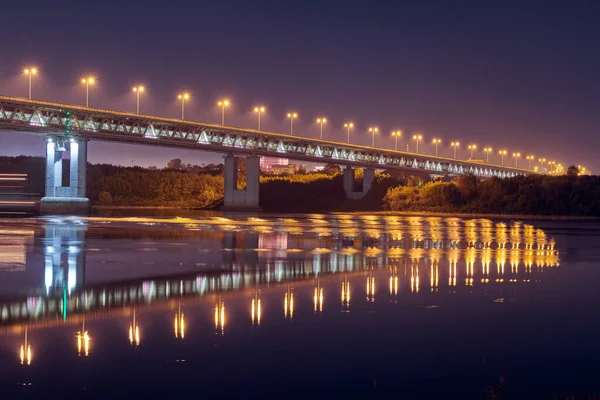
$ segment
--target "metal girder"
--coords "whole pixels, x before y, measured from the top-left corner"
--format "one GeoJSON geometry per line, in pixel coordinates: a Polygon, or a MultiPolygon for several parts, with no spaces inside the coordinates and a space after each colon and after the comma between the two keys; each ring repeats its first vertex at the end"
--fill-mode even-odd
{"type": "Polygon", "coordinates": [[[0,130],[19,131],[41,135],[65,136],[70,135],[80,136],[89,140],[96,140],[198,149],[221,153],[253,154],[321,163],[332,163],[381,169],[406,169],[433,173],[440,172],[457,174],[472,173],[481,177],[506,177],[530,174],[528,170],[391,150],[255,130],[225,127],[197,122],[126,113],[108,110],[87,108],[70,105],[29,100],[0,96],[0,130]],[[67,112],[70,119],[70,133],[66,133],[67,112]]]}

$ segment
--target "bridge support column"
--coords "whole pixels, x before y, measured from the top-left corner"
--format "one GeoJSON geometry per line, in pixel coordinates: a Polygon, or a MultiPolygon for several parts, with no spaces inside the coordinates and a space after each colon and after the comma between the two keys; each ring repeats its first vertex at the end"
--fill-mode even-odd
{"type": "Polygon", "coordinates": [[[355,171],[352,167],[348,166],[344,170],[343,184],[345,193],[348,199],[357,200],[361,199],[368,193],[371,188],[374,177],[374,169],[368,168],[363,169],[363,174],[362,191],[355,191],[355,171]]]}
{"type": "Polygon", "coordinates": [[[46,145],[46,192],[41,201],[41,211],[45,213],[84,213],[88,211],[89,207],[89,200],[85,197],[86,193],[87,144],[86,140],[78,138],[72,138],[68,140],[60,138],[48,138],[46,145]],[[62,157],[69,147],[70,157],[70,173],[69,186],[62,186],[62,157]]]}
{"type": "Polygon", "coordinates": [[[259,156],[248,156],[246,159],[246,188],[243,190],[237,190],[238,170],[238,159],[231,154],[224,156],[224,205],[221,209],[227,211],[255,211],[259,210],[259,187],[260,173],[259,156]]]}

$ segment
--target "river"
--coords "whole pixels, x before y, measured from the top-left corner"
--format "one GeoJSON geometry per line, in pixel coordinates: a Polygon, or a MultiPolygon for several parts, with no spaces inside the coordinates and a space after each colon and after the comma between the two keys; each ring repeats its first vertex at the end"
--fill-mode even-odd
{"type": "Polygon", "coordinates": [[[227,215],[217,213],[155,214],[142,210],[135,216],[124,217],[125,212],[88,217],[0,219],[0,392],[64,397],[188,395],[207,398],[357,398],[484,398],[484,390],[503,381],[504,398],[543,398],[600,393],[596,363],[600,354],[598,314],[600,310],[599,225],[594,222],[531,221],[371,214],[227,215]]]}

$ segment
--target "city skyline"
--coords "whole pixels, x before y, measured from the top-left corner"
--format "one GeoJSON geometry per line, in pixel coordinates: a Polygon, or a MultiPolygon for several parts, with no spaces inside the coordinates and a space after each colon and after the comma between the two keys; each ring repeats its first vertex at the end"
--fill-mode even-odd
{"type": "MultiPolygon", "coordinates": [[[[56,53],[51,54],[35,41],[33,32],[47,25],[34,9],[25,38],[29,46],[8,47],[9,55],[0,66],[0,93],[26,98],[28,89],[23,67],[36,66],[40,71],[33,79],[33,98],[84,105],[84,93],[80,80],[90,72],[98,81],[90,91],[90,106],[134,112],[137,104],[132,86],[143,85],[146,89],[141,98],[141,113],[177,118],[179,111],[177,94],[187,90],[192,96],[186,107],[186,118],[217,124],[221,122],[221,110],[216,101],[226,98],[232,100],[227,112],[227,124],[250,128],[257,123],[252,107],[263,104],[267,109],[263,117],[264,130],[286,132],[290,127],[286,112],[298,112],[299,118],[293,122],[295,134],[318,138],[320,131],[316,118],[327,117],[323,137],[345,142],[344,122],[352,121],[357,125],[351,134],[353,143],[369,145],[372,138],[367,131],[369,126],[379,126],[376,147],[394,148],[394,139],[389,132],[403,130],[398,149],[403,150],[408,142],[413,152],[415,145],[409,138],[414,132],[422,132],[424,139],[419,152],[434,154],[433,138],[441,138],[440,155],[452,156],[451,141],[460,141],[459,158],[468,158],[466,144],[477,143],[480,150],[491,146],[490,163],[499,157],[496,149],[506,149],[523,154],[520,165],[529,154],[596,169],[593,153],[594,130],[599,120],[593,112],[595,82],[589,78],[588,64],[598,56],[598,50],[582,51],[578,58],[561,58],[539,70],[539,76],[531,75],[532,69],[556,51],[569,51],[568,41],[592,28],[592,35],[577,43],[582,47],[590,45],[598,29],[586,24],[595,10],[574,9],[563,15],[561,8],[548,6],[537,14],[539,24],[547,38],[533,29],[532,9],[517,10],[509,5],[500,11],[491,6],[463,5],[465,15],[446,22],[452,26],[467,17],[497,22],[481,28],[481,38],[474,36],[473,23],[466,24],[449,38],[437,38],[454,45],[447,49],[431,40],[444,28],[435,25],[448,10],[444,8],[428,13],[416,4],[370,8],[360,2],[344,8],[326,5],[325,9],[336,9],[338,18],[318,16],[314,31],[305,35],[286,33],[283,38],[272,36],[290,11],[274,7],[258,7],[250,12],[259,19],[251,24],[245,20],[248,6],[231,13],[230,18],[241,23],[241,27],[233,27],[213,41],[202,39],[203,51],[216,59],[203,61],[203,56],[191,56],[190,62],[175,65],[171,74],[164,61],[142,62],[134,60],[155,57],[150,46],[141,42],[145,36],[155,37],[157,32],[146,30],[142,34],[129,27],[124,28],[128,39],[140,45],[120,54],[124,62],[108,61],[93,49],[109,47],[120,53],[123,45],[103,27],[96,20],[83,30],[98,28],[94,47],[77,46],[68,53],[75,58],[65,67],[56,53]],[[251,29],[260,40],[253,58],[239,38],[241,28],[251,29]],[[546,43],[529,54],[512,42],[518,33],[525,39],[546,43]],[[403,24],[396,31],[386,24],[392,10],[402,12],[403,24]],[[355,31],[352,26],[364,10],[365,27],[377,25],[379,29],[355,31]],[[391,55],[389,60],[361,61],[372,52],[391,55]],[[567,26],[549,31],[550,21],[563,16],[567,26]],[[499,26],[497,21],[516,14],[512,28],[499,26]],[[563,71],[572,73],[559,75],[566,81],[544,80],[549,76],[563,71]],[[281,46],[275,53],[272,44],[301,43],[305,46],[281,46]],[[491,37],[490,48],[480,47],[481,41],[491,37]],[[549,40],[565,32],[564,41],[549,40]],[[522,55],[517,64],[510,64],[511,58],[522,55]],[[570,141],[581,145],[564,144],[567,133],[570,141]],[[403,47],[406,57],[396,54],[403,47]],[[415,21],[406,21],[409,15],[415,16],[415,21]],[[442,63],[428,63],[437,57],[442,63]],[[427,24],[417,26],[426,17],[427,24]],[[217,57],[222,52],[227,60],[217,57]],[[384,44],[390,49],[382,53],[384,44]]],[[[180,158],[194,164],[220,162],[220,156],[188,151],[127,147],[91,142],[89,160],[128,165],[164,165],[170,158],[180,158]]],[[[43,154],[44,146],[34,137],[0,133],[0,144],[5,154],[43,154]]],[[[307,6],[299,10],[293,25],[315,14],[315,9],[307,6]]],[[[81,10],[56,14],[57,21],[86,11],[85,5],[81,10]]],[[[206,6],[206,15],[219,15],[222,5],[206,6]]],[[[169,55],[185,44],[173,41],[172,47],[160,48],[169,55]]],[[[151,8],[138,10],[143,16],[155,15],[158,10],[151,8]]],[[[163,32],[162,43],[173,37],[174,32],[163,32]]],[[[186,32],[192,28],[179,27],[173,30],[186,32]]],[[[58,40],[64,33],[52,33],[58,40]]],[[[72,38],[75,43],[84,39],[72,38]]]]}

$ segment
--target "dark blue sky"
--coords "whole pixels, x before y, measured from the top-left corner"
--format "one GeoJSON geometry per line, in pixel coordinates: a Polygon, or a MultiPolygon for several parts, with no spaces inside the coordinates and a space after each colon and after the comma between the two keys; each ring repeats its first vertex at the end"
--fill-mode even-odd
{"type": "MultiPolygon", "coordinates": [[[[429,143],[434,136],[444,140],[444,154],[451,155],[448,145],[452,140],[499,148],[585,165],[597,172],[600,166],[597,160],[600,92],[599,68],[600,54],[600,4],[593,1],[396,1],[302,1],[298,2],[224,1],[52,1],[32,1],[25,3],[12,2],[2,5],[2,29],[5,33],[0,61],[0,94],[26,96],[27,86],[20,69],[30,62],[39,66],[42,74],[34,81],[34,98],[82,103],[84,93],[78,79],[87,72],[95,74],[100,82],[90,95],[90,105],[125,110],[135,108],[131,85],[140,82],[149,88],[142,100],[142,112],[177,117],[179,110],[175,95],[186,88],[193,96],[185,115],[191,119],[219,122],[215,102],[225,95],[235,102],[226,119],[233,125],[253,127],[256,119],[249,110],[258,103],[268,106],[263,128],[270,130],[289,130],[284,114],[293,109],[301,115],[294,132],[307,136],[319,135],[314,119],[322,114],[330,119],[326,137],[343,140],[342,123],[351,118],[357,125],[352,141],[368,145],[367,127],[377,124],[381,131],[377,145],[393,147],[390,130],[421,131],[429,143]]],[[[90,161],[164,165],[169,158],[180,157],[193,164],[218,160],[215,154],[91,143],[90,161]]],[[[0,133],[1,154],[41,154],[44,148],[39,138],[0,133]]]]}

